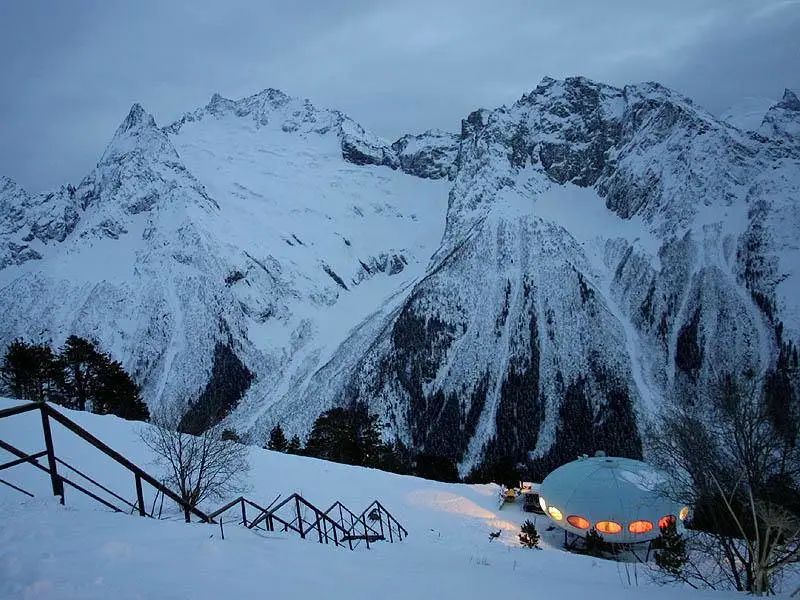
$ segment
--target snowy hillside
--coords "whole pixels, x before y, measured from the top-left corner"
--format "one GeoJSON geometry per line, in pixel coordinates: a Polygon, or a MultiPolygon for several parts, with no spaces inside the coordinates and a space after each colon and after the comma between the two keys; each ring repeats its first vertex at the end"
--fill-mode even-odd
{"type": "Polygon", "coordinates": [[[641,426],[665,399],[690,399],[722,366],[760,374],[779,366],[779,349],[795,347],[800,337],[800,260],[797,242],[800,224],[800,100],[790,91],[770,108],[752,132],[710,114],[684,97],[653,82],[617,88],[580,78],[546,79],[510,107],[477,110],[463,120],[460,134],[437,131],[406,135],[391,144],[367,132],[347,116],[271,89],[237,101],[219,97],[161,129],[138,104],[123,122],[97,166],[80,184],[33,197],[8,179],[0,180],[0,343],[18,336],[60,344],[70,333],[94,338],[135,376],[151,408],[196,403],[229,413],[227,425],[259,442],[278,421],[291,433],[306,434],[316,415],[332,406],[362,399],[389,424],[386,435],[457,461],[463,475],[483,462],[532,458],[534,473],[596,448],[635,457],[642,453],[641,426]]]}
{"type": "MultiPolygon", "coordinates": [[[[529,516],[513,506],[497,510],[497,486],[445,484],[255,449],[251,450],[250,496],[267,503],[277,494],[298,491],[322,504],[338,499],[358,507],[378,497],[409,530],[409,537],[399,544],[375,543],[370,550],[349,551],[278,533],[258,534],[229,523],[221,540],[218,526],[165,521],[108,512],[68,489],[64,508],[51,499],[47,475],[27,466],[12,468],[3,477],[38,494],[31,500],[4,486],[0,486],[0,508],[4,516],[0,532],[0,598],[88,599],[93,598],[293,598],[310,595],[331,598],[493,598],[529,593],[578,600],[586,597],[587,591],[599,598],[674,598],[677,592],[692,597],[734,597],[653,585],[643,565],[618,563],[569,554],[556,547],[562,538],[557,532],[547,534],[552,542],[539,551],[521,548],[515,540],[520,522],[529,516]],[[499,540],[489,543],[488,532],[502,530],[499,540]]],[[[58,455],[129,498],[134,487],[129,474],[56,425],[53,438],[58,455]]],[[[151,468],[151,458],[139,442],[137,430],[145,425],[83,413],[62,411],[144,468],[151,468]]],[[[30,452],[42,448],[40,416],[35,411],[0,421],[0,437],[30,452]]],[[[0,409],[13,405],[12,401],[0,400],[0,409]]],[[[537,517],[540,530],[544,530],[543,517],[537,517]]]]}

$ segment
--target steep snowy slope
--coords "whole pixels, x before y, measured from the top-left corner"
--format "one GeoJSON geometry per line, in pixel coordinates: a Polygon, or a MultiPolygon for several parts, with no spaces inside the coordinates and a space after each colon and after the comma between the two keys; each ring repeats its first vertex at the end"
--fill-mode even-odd
{"type": "Polygon", "coordinates": [[[455,457],[465,473],[483,460],[519,460],[532,450],[535,471],[543,472],[577,453],[602,449],[637,456],[642,450],[637,428],[664,398],[688,400],[722,368],[758,374],[775,364],[779,337],[796,342],[798,298],[778,289],[796,285],[797,246],[789,240],[800,231],[796,209],[800,166],[790,141],[797,114],[786,99],[772,110],[776,133],[746,134],[720,121],[677,94],[653,83],[617,89],[576,77],[562,82],[548,79],[510,108],[475,112],[465,120],[444,238],[427,274],[391,316],[380,323],[378,337],[357,336],[344,349],[317,377],[308,397],[361,398],[386,415],[394,430],[410,444],[455,457]]]}
{"type": "MultiPolygon", "coordinates": [[[[369,166],[370,161],[392,167],[398,162],[392,150],[337,111],[317,110],[306,101],[296,100],[272,89],[234,103],[215,96],[207,107],[188,115],[167,129],[186,166],[199,176],[213,197],[220,199],[222,209],[213,226],[217,237],[228,250],[235,280],[228,285],[247,318],[244,336],[255,349],[275,359],[275,373],[263,368],[238,413],[240,429],[264,413],[281,414],[271,403],[294,390],[332,354],[352,328],[420,276],[438,244],[444,224],[446,183],[423,180],[384,168],[369,166]],[[265,273],[273,280],[267,289],[253,285],[265,273]]],[[[307,426],[321,410],[312,405],[307,412],[294,417],[307,426]]]]}
{"type": "Polygon", "coordinates": [[[215,95],[208,104],[160,130],[140,107],[134,107],[94,171],[80,185],[33,197],[7,179],[0,180],[0,310],[0,343],[19,336],[60,342],[72,332],[96,338],[135,374],[151,406],[188,403],[226,417],[229,425],[259,441],[277,421],[291,433],[305,434],[320,410],[362,398],[390,424],[385,434],[458,461],[463,474],[484,462],[532,459],[534,472],[595,449],[636,456],[642,453],[641,426],[663,400],[689,401],[724,368],[758,375],[786,364],[800,337],[800,210],[800,102],[791,90],[769,109],[757,131],[743,131],[660,85],[650,83],[616,88],[580,78],[547,79],[511,106],[469,114],[459,135],[436,131],[404,136],[391,145],[367,132],[348,117],[270,89],[237,101],[215,95]]]}

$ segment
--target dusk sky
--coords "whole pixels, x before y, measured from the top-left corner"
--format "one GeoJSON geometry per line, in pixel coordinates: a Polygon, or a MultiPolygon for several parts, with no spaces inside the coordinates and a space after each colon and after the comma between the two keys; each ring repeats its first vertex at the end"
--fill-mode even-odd
{"type": "Polygon", "coordinates": [[[3,86],[0,96],[0,174],[12,177],[33,193],[68,182],[77,183],[91,169],[133,102],[140,102],[162,125],[207,102],[214,91],[234,99],[272,86],[312,100],[316,105],[341,109],[367,128],[388,139],[434,127],[458,131],[461,118],[476,108],[510,104],[546,77],[584,76],[617,85],[653,79],[678,90],[716,114],[751,97],[779,99],[785,87],[800,88],[800,0],[680,0],[645,2],[640,0],[503,2],[437,1],[266,2],[262,1],[193,2],[0,0],[0,70],[3,86]]]}

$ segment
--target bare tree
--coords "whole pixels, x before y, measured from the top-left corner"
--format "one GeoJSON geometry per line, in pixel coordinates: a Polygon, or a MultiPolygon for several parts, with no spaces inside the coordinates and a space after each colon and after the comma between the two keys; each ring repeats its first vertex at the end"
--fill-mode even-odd
{"type": "Polygon", "coordinates": [[[719,588],[729,587],[759,595],[773,593],[775,580],[786,567],[800,562],[800,442],[796,427],[787,427],[785,420],[797,415],[798,397],[793,386],[777,401],[766,394],[764,382],[759,379],[724,375],[699,398],[693,401],[670,405],[663,412],[650,434],[651,459],[672,476],[665,494],[694,506],[693,526],[698,530],[689,536],[690,559],[684,571],[665,575],[699,587],[719,588]]]}
{"type": "Polygon", "coordinates": [[[154,452],[156,460],[166,473],[165,483],[174,489],[183,501],[185,517],[189,522],[189,509],[196,507],[205,500],[221,499],[241,489],[248,469],[248,447],[237,442],[222,440],[222,428],[218,425],[211,427],[198,436],[179,432],[180,415],[176,411],[164,410],[152,416],[150,425],[140,429],[140,437],[144,444],[154,452]]]}

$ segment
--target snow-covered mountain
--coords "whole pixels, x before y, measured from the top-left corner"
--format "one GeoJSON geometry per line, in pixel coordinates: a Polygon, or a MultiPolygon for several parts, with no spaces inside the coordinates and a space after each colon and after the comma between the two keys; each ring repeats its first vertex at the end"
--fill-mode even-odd
{"type": "Polygon", "coordinates": [[[370,134],[346,115],[270,90],[236,101],[219,97],[161,130],[138,104],[120,127],[97,166],[79,185],[32,197],[8,179],[0,180],[0,309],[0,342],[19,336],[60,342],[72,332],[95,338],[136,376],[151,406],[175,403],[227,414],[230,425],[260,441],[275,422],[303,434],[321,410],[358,398],[368,402],[390,425],[387,432],[418,448],[454,457],[465,473],[483,461],[530,456],[542,465],[597,448],[633,456],[642,452],[639,428],[663,399],[689,398],[722,368],[764,373],[800,336],[798,233],[800,229],[800,102],[791,91],[769,109],[757,131],[743,131],[656,83],[615,88],[581,78],[547,79],[511,107],[476,111],[463,120],[460,135],[437,131],[405,136],[392,144],[370,134]]]}

